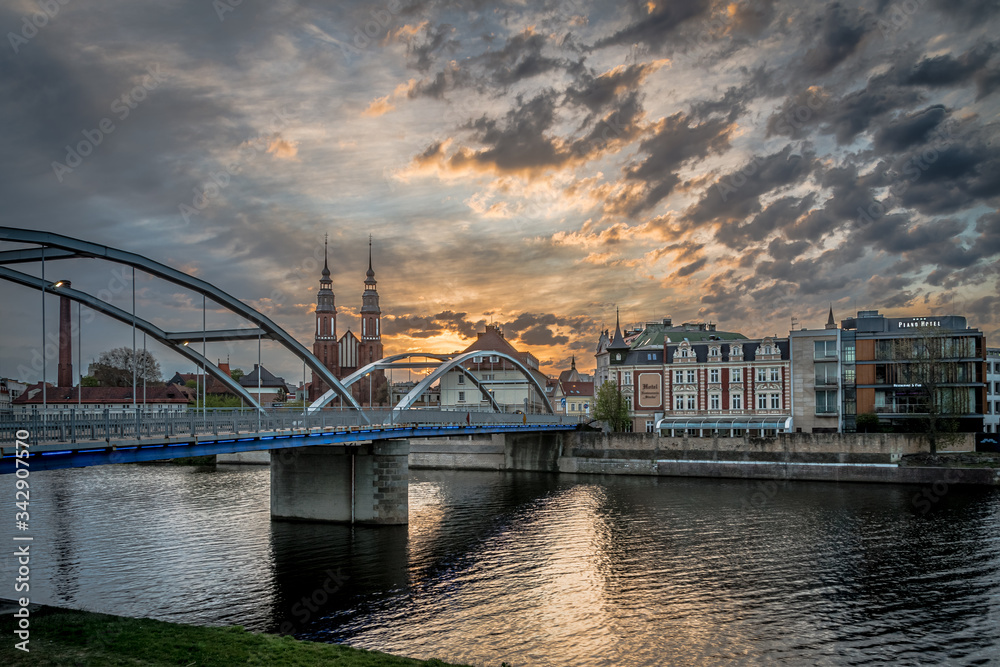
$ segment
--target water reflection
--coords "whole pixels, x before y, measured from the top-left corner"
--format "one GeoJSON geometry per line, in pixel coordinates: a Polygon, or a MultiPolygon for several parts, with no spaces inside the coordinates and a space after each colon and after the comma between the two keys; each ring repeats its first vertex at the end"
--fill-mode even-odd
{"type": "Polygon", "coordinates": [[[39,545],[34,599],[110,612],[198,623],[229,624],[405,654],[481,664],[606,665],[715,664],[735,661],[850,664],[1000,659],[1000,493],[992,489],[952,490],[930,509],[914,501],[917,487],[679,479],[417,471],[412,474],[409,527],[354,527],[269,521],[267,469],[236,467],[213,469],[116,466],[32,475],[32,518],[39,545]]]}

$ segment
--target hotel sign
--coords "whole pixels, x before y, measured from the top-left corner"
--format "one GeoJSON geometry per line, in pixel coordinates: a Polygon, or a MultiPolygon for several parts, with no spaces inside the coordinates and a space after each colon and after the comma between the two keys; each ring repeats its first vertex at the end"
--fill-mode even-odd
{"type": "Polygon", "coordinates": [[[658,373],[639,373],[637,378],[639,391],[638,402],[639,407],[646,408],[653,408],[660,407],[662,396],[662,376],[658,373]]]}
{"type": "Polygon", "coordinates": [[[897,324],[898,328],[936,327],[941,327],[941,322],[938,320],[916,319],[918,320],[911,320],[899,321],[897,324]]]}

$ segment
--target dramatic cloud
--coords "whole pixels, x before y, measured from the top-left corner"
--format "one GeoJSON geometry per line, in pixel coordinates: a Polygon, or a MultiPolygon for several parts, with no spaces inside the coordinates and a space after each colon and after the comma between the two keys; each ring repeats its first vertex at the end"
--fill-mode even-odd
{"type": "MultiPolygon", "coordinates": [[[[357,329],[370,234],[388,352],[462,350],[491,321],[553,374],[575,354],[581,370],[592,366],[593,344],[619,308],[627,322],[671,315],[676,322],[703,318],[748,335],[783,333],[793,316],[802,326],[821,326],[832,303],[838,318],[865,306],[899,315],[962,313],[994,339],[1000,332],[996,295],[1000,285],[1000,40],[1000,19],[991,0],[805,3],[783,0],[628,0],[619,6],[588,0],[540,3],[303,3],[293,0],[217,5],[189,0],[141,8],[119,0],[64,4],[45,26],[27,30],[36,5],[10,2],[0,8],[5,43],[0,56],[0,179],[3,224],[65,234],[134,251],[198,275],[264,311],[308,345],[314,333],[312,309],[325,250],[333,276],[340,332],[357,329]]],[[[137,276],[137,313],[165,326],[196,330],[202,323],[202,299],[145,276],[137,276]]],[[[95,293],[118,279],[97,259],[46,263],[46,272],[95,293]]],[[[12,376],[40,345],[37,327],[7,328],[0,351],[0,375],[12,376]]],[[[85,363],[108,347],[131,343],[130,332],[97,318],[83,336],[85,363]]],[[[5,282],[0,297],[10,321],[38,322],[38,296],[5,282]]],[[[256,345],[208,346],[207,353],[247,368],[256,362],[256,345]]],[[[264,363],[280,376],[299,377],[299,362],[264,343],[264,363]]],[[[210,328],[242,325],[209,303],[205,313],[210,328]]],[[[185,362],[158,348],[165,371],[180,370],[185,362]]],[[[128,287],[112,294],[116,306],[131,307],[128,287]]]]}

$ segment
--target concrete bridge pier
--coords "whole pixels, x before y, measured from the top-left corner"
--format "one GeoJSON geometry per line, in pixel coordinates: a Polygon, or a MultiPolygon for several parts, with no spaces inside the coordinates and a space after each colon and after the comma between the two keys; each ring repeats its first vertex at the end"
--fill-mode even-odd
{"type": "Polygon", "coordinates": [[[275,450],[271,451],[270,507],[272,520],[399,525],[408,523],[408,461],[410,446],[409,440],[383,440],[353,445],[323,445],[275,450]]]}

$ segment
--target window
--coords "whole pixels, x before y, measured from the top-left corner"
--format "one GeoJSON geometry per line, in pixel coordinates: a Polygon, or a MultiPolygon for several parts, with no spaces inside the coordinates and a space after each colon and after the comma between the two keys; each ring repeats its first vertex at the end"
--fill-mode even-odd
{"type": "Polygon", "coordinates": [[[1000,394],[1000,382],[994,382],[994,394],[1000,394]]]}
{"type": "Polygon", "coordinates": [[[682,384],[684,381],[684,372],[680,370],[676,370],[678,371],[674,371],[674,384],[682,384]]]}
{"type": "Polygon", "coordinates": [[[762,352],[760,352],[764,355],[770,355],[774,352],[772,352],[772,347],[770,344],[766,344],[762,346],[762,352]]]}
{"type": "Polygon", "coordinates": [[[688,370],[686,373],[686,380],[688,384],[696,384],[696,374],[695,370],[688,370]]]}
{"type": "Polygon", "coordinates": [[[482,363],[482,357],[480,356],[475,356],[473,359],[474,363],[478,364],[481,363],[482,363]]]}
{"type": "Polygon", "coordinates": [[[742,368],[732,368],[730,371],[730,382],[737,383],[742,382],[742,368]]]}
{"type": "Polygon", "coordinates": [[[771,409],[776,410],[781,409],[781,395],[778,393],[771,393],[770,396],[770,405],[771,409]]]}
{"type": "Polygon", "coordinates": [[[835,340],[814,341],[814,359],[818,360],[837,357],[837,349],[835,340]]]}
{"type": "Polygon", "coordinates": [[[457,379],[457,383],[461,385],[465,384],[465,375],[463,374],[459,374],[457,379]]]}
{"type": "Polygon", "coordinates": [[[837,414],[837,390],[818,390],[816,393],[816,414],[837,414]]]}
{"type": "Polygon", "coordinates": [[[709,348],[709,356],[716,357],[720,356],[720,347],[716,346],[713,346],[709,348]]]}
{"type": "Polygon", "coordinates": [[[771,382],[780,382],[780,368],[769,368],[769,378],[771,382]]]}
{"type": "Polygon", "coordinates": [[[632,372],[630,371],[624,371],[624,375],[623,384],[626,385],[631,385],[632,383],[632,372]]]}
{"type": "Polygon", "coordinates": [[[720,383],[720,373],[719,369],[709,369],[709,383],[720,383]]]}
{"type": "Polygon", "coordinates": [[[627,408],[630,412],[632,409],[632,396],[630,395],[626,395],[628,396],[625,396],[627,408]]]}
{"type": "Polygon", "coordinates": [[[743,354],[742,345],[739,344],[730,346],[730,357],[742,357],[743,354]]]}
{"type": "Polygon", "coordinates": [[[695,395],[687,395],[687,410],[696,410],[696,399],[695,395]]]}
{"type": "Polygon", "coordinates": [[[645,422],[646,428],[646,433],[650,433],[654,432],[654,422],[652,421],[647,421],[645,422]]]}
{"type": "Polygon", "coordinates": [[[767,394],[758,394],[758,403],[757,408],[760,410],[767,410],[767,394]]]}
{"type": "Polygon", "coordinates": [[[711,394],[709,398],[709,406],[711,410],[721,410],[721,395],[717,394],[711,394]]]}
{"type": "Polygon", "coordinates": [[[684,396],[680,395],[675,396],[675,410],[679,410],[679,411],[684,409],[684,396]]]}
{"type": "Polygon", "coordinates": [[[490,358],[490,362],[492,363],[496,363],[499,361],[499,357],[497,356],[491,356],[490,358]]]}
{"type": "Polygon", "coordinates": [[[837,363],[817,363],[815,366],[815,385],[820,386],[837,385],[837,363]]]}
{"type": "Polygon", "coordinates": [[[647,361],[656,361],[657,357],[656,353],[650,352],[652,353],[647,353],[647,361]]]}
{"type": "Polygon", "coordinates": [[[843,348],[843,360],[847,363],[855,363],[855,342],[850,342],[852,343],[845,344],[843,348]]]}
{"type": "Polygon", "coordinates": [[[742,394],[735,393],[731,394],[730,401],[730,405],[731,409],[736,410],[742,410],[742,394]]]}
{"type": "Polygon", "coordinates": [[[458,394],[458,402],[465,402],[465,392],[463,391],[459,391],[458,394]]]}
{"type": "Polygon", "coordinates": [[[757,382],[767,382],[767,368],[757,368],[756,379],[757,382]]]}

